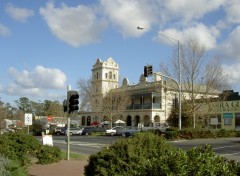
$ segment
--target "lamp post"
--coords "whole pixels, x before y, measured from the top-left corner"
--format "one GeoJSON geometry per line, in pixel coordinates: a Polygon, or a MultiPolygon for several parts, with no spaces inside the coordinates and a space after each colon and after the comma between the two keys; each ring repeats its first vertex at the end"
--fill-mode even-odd
{"type": "MultiPolygon", "coordinates": [[[[181,91],[182,93],[181,88],[181,68],[180,53],[180,44],[179,40],[177,40],[171,37],[159,32],[155,31],[151,29],[147,29],[148,30],[150,30],[162,36],[172,43],[173,45],[177,47],[178,51],[178,61],[179,71],[178,84],[173,78],[165,76],[166,77],[173,80],[177,83],[179,90],[179,129],[180,131],[182,127],[181,114],[181,91]]],[[[138,30],[143,30],[147,28],[144,28],[140,26],[137,27],[138,30]]]]}

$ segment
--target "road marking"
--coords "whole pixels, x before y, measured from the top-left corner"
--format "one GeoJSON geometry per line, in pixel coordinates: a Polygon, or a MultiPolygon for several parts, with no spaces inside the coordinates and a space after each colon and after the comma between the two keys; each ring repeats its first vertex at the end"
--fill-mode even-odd
{"type": "MultiPolygon", "coordinates": [[[[71,142],[70,140],[70,145],[72,145],[85,146],[97,148],[101,148],[108,145],[104,144],[95,143],[85,142],[71,142]]],[[[60,141],[54,141],[54,143],[68,144],[66,142],[60,141]]]]}
{"type": "Polygon", "coordinates": [[[240,152],[236,152],[238,153],[225,154],[221,154],[221,156],[227,156],[240,154],[240,152]]]}
{"type": "Polygon", "coordinates": [[[217,150],[220,149],[229,148],[237,146],[240,146],[240,144],[236,145],[233,145],[229,146],[217,147],[211,149],[217,150]]]}

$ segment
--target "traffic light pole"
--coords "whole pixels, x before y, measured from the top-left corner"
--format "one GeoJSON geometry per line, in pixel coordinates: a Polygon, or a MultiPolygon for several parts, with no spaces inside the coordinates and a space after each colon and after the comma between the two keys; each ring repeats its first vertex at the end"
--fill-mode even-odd
{"type": "Polygon", "coordinates": [[[70,160],[70,135],[68,134],[70,134],[69,130],[70,132],[70,116],[67,112],[67,160],[70,160]]]}
{"type": "Polygon", "coordinates": [[[67,89],[68,89],[67,94],[67,100],[63,103],[64,108],[64,112],[67,112],[67,160],[68,160],[71,158],[69,157],[70,153],[70,119],[74,112],[78,111],[79,109],[78,103],[79,104],[78,98],[79,100],[79,95],[77,91],[73,91],[71,90],[71,86],[69,85],[67,89]]]}
{"type": "MultiPolygon", "coordinates": [[[[70,160],[70,131],[69,133],[70,129],[70,115],[68,111],[67,112],[67,160],[70,160]]],[[[71,91],[71,86],[70,85],[67,87],[67,91],[71,91]]]]}

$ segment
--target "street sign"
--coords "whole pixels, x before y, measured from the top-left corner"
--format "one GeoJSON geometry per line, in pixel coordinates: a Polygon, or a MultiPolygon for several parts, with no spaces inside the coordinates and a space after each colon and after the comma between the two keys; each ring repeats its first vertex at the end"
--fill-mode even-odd
{"type": "Polygon", "coordinates": [[[47,115],[47,120],[50,121],[54,120],[53,119],[53,118],[50,114],[48,117],[47,115]]]}
{"type": "Polygon", "coordinates": [[[25,122],[24,120],[25,124],[26,125],[32,125],[32,114],[30,113],[25,113],[25,122]]]}

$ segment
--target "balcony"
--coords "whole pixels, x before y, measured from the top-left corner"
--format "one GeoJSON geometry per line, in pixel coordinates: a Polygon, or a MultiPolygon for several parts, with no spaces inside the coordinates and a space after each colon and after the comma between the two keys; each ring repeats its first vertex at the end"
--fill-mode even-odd
{"type": "Polygon", "coordinates": [[[127,107],[127,109],[161,109],[161,104],[159,103],[146,103],[144,104],[134,104],[127,107]]]}

